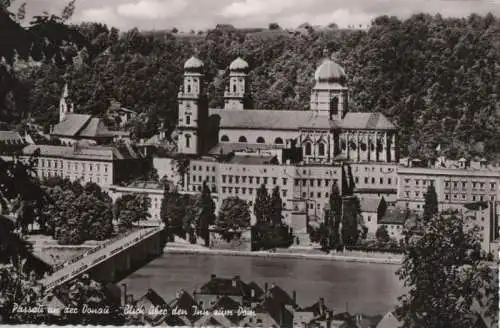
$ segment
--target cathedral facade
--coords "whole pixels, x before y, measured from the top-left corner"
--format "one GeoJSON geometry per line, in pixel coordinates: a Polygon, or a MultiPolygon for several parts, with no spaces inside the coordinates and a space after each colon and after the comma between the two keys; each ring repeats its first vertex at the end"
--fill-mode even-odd
{"type": "Polygon", "coordinates": [[[264,110],[251,108],[251,98],[248,78],[249,64],[241,58],[234,59],[229,68],[229,84],[224,95],[225,101],[225,108],[209,108],[203,72],[203,62],[192,56],[184,65],[184,82],[178,95],[179,103],[178,128],[179,132],[178,149],[179,153],[191,155],[203,155],[217,144],[234,149],[250,146],[254,149],[270,147],[275,148],[288,148],[292,145],[301,149],[303,163],[325,165],[340,161],[347,161],[352,163],[369,162],[394,163],[398,161],[397,146],[397,129],[382,113],[351,113],[348,109],[349,96],[344,69],[332,60],[327,58],[320,64],[314,75],[315,85],[311,91],[310,110],[296,110],[282,109],[264,110]],[[208,123],[216,122],[215,126],[208,123]],[[209,137],[209,132],[215,136],[209,137]]]}

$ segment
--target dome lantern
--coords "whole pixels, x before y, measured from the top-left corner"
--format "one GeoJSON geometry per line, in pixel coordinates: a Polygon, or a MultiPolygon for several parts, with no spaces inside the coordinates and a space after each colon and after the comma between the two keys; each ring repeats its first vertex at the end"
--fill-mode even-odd
{"type": "Polygon", "coordinates": [[[193,56],[187,60],[184,65],[184,70],[187,72],[201,72],[204,66],[203,62],[194,56],[193,56]]]}
{"type": "Polygon", "coordinates": [[[245,72],[248,70],[249,66],[247,62],[243,59],[240,57],[238,57],[238,58],[231,62],[230,66],[229,67],[230,71],[235,72],[245,72]]]}

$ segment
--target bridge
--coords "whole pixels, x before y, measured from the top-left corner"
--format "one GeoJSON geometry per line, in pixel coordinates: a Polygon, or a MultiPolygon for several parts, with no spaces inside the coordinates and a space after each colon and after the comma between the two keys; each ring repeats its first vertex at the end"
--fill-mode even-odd
{"type": "Polygon", "coordinates": [[[54,273],[49,276],[44,278],[39,281],[45,288],[48,291],[77,277],[84,273],[88,273],[92,279],[102,282],[115,282],[121,278],[151,259],[158,256],[162,253],[161,233],[165,227],[161,225],[156,227],[143,228],[116,239],[113,239],[97,247],[54,268],[54,273]]]}

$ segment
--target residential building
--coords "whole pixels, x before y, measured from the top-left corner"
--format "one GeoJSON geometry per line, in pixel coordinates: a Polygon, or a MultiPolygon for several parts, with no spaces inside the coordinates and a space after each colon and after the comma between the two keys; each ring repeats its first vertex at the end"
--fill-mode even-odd
{"type": "Polygon", "coordinates": [[[133,148],[127,145],[119,146],[90,146],[76,143],[72,146],[32,145],[25,146],[22,151],[22,158],[27,159],[35,155],[35,170],[39,178],[59,177],[63,178],[67,178],[73,181],[79,180],[83,183],[92,182],[97,184],[104,188],[108,187],[119,182],[131,180],[136,176],[140,175],[144,165],[144,160],[135,152],[133,148]]]}
{"type": "Polygon", "coordinates": [[[378,228],[378,210],[380,203],[380,198],[370,198],[364,197],[360,199],[361,214],[362,216],[364,224],[368,230],[367,235],[372,238],[375,237],[376,232],[378,228]]]}

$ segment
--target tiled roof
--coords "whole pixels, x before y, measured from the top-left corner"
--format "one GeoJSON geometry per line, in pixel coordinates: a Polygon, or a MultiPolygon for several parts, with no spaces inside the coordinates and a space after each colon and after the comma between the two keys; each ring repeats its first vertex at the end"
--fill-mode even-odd
{"type": "Polygon", "coordinates": [[[408,212],[407,211],[406,209],[395,207],[388,207],[385,214],[382,218],[379,218],[378,223],[381,224],[389,224],[404,225],[405,223],[408,219],[412,219],[416,214],[412,211],[408,212]]]}
{"type": "Polygon", "coordinates": [[[60,136],[73,136],[77,135],[79,131],[81,131],[88,122],[92,118],[91,115],[83,114],[66,114],[66,115],[63,121],[54,126],[53,134],[60,136]]]}
{"type": "Polygon", "coordinates": [[[167,304],[163,298],[157,294],[154,290],[150,289],[149,289],[147,293],[138,300],[138,304],[149,304],[155,306],[157,306],[163,308],[167,308],[167,304]]]}
{"type": "Polygon", "coordinates": [[[277,160],[275,156],[257,156],[247,155],[249,156],[235,155],[230,161],[230,163],[237,164],[253,165],[257,165],[272,164],[273,162],[277,164],[277,160]]]}
{"type": "Polygon", "coordinates": [[[191,320],[197,320],[199,317],[199,315],[194,315],[193,308],[195,306],[197,306],[197,304],[193,297],[188,293],[184,291],[181,291],[177,297],[177,298],[173,300],[168,304],[170,308],[176,308],[182,310],[186,310],[187,314],[187,317],[191,320]]]}
{"type": "Polygon", "coordinates": [[[244,286],[245,284],[238,278],[224,278],[214,277],[208,282],[200,288],[200,294],[219,295],[242,296],[247,296],[246,291],[244,286]]]}
{"type": "Polygon", "coordinates": [[[364,212],[377,212],[380,201],[380,199],[376,198],[367,198],[364,197],[360,198],[360,203],[361,211],[364,212]]]}
{"type": "Polygon", "coordinates": [[[34,154],[39,149],[41,156],[57,157],[61,158],[82,159],[105,160],[110,161],[115,159],[120,160],[130,158],[137,158],[138,154],[128,148],[119,149],[115,147],[94,146],[90,147],[70,147],[64,146],[42,145],[28,145],[22,149],[22,154],[29,156],[34,154]]]}
{"type": "Polygon", "coordinates": [[[25,141],[19,133],[15,131],[0,131],[0,142],[14,144],[21,144],[25,143],[25,141]]]}
{"type": "Polygon", "coordinates": [[[285,148],[285,145],[256,144],[240,143],[235,143],[223,142],[225,143],[220,143],[215,146],[209,150],[209,155],[220,155],[222,149],[222,154],[228,154],[232,152],[241,152],[245,151],[254,152],[258,150],[262,150],[281,149],[285,148]]]}
{"type": "Polygon", "coordinates": [[[221,129],[227,128],[232,129],[257,129],[280,130],[297,130],[301,128],[310,128],[329,129],[336,126],[335,122],[327,119],[323,116],[318,115],[316,111],[278,110],[237,110],[215,109],[210,109],[210,114],[213,118],[216,115],[220,117],[219,125],[221,129]]]}
{"type": "Polygon", "coordinates": [[[91,118],[90,120],[83,129],[78,134],[79,136],[86,137],[108,136],[109,136],[111,132],[109,131],[102,121],[98,118],[91,118]]]}
{"type": "Polygon", "coordinates": [[[388,312],[388,314],[387,312],[379,323],[378,322],[377,328],[398,328],[402,326],[403,322],[397,319],[393,313],[392,312],[388,312]]]}
{"type": "Polygon", "coordinates": [[[356,129],[379,130],[394,130],[397,128],[381,113],[364,113],[357,112],[353,113],[347,113],[343,120],[339,122],[340,128],[347,129],[356,129]]]}

